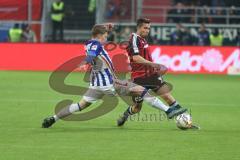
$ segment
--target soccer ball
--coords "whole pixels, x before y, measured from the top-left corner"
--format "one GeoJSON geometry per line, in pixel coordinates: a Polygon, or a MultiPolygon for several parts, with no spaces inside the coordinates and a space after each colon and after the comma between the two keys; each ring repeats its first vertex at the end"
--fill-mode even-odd
{"type": "Polygon", "coordinates": [[[179,129],[185,130],[189,128],[191,128],[192,124],[192,116],[191,118],[190,114],[186,113],[185,113],[178,115],[176,118],[176,124],[179,129]]]}

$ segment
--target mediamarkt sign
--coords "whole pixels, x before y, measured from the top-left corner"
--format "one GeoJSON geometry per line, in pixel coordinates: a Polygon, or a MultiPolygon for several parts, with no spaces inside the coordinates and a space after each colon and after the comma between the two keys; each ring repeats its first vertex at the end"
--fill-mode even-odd
{"type": "Polygon", "coordinates": [[[151,51],[152,57],[154,62],[166,65],[169,69],[170,72],[191,73],[202,73],[229,74],[240,74],[240,49],[233,47],[169,47],[163,46],[165,47],[152,46],[151,51]]]}

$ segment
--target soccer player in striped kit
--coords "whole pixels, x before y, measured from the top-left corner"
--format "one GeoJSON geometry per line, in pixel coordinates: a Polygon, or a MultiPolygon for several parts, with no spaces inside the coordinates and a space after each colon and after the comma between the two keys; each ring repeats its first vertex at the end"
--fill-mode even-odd
{"type": "MultiPolygon", "coordinates": [[[[85,46],[85,50],[87,55],[86,59],[78,66],[81,66],[87,64],[91,64],[92,68],[90,76],[90,83],[89,88],[84,95],[82,99],[78,103],[74,103],[63,108],[55,115],[44,119],[42,125],[43,128],[48,128],[54,124],[58,120],[67,117],[75,112],[81,111],[89,106],[96,101],[100,99],[105,95],[116,96],[117,94],[129,96],[138,97],[138,98],[133,100],[133,104],[129,107],[128,114],[133,114],[138,112],[143,100],[147,102],[151,106],[152,106],[161,110],[168,110],[169,108],[157,98],[150,95],[144,87],[135,84],[129,81],[125,80],[119,80],[116,76],[114,72],[114,68],[111,60],[103,45],[107,39],[108,33],[112,27],[111,23],[106,25],[95,25],[92,30],[92,39],[86,42],[85,46]]],[[[181,110],[176,109],[169,112],[169,116],[173,117],[182,113],[181,110]]]]}
{"type": "MultiPolygon", "coordinates": [[[[151,90],[161,97],[168,105],[170,109],[165,108],[167,109],[164,110],[167,115],[167,116],[170,120],[173,117],[168,113],[172,110],[179,110],[183,113],[187,111],[187,109],[183,108],[172,95],[170,92],[171,90],[167,92],[162,92],[163,89],[168,87],[169,86],[167,82],[163,80],[163,76],[156,73],[157,72],[152,72],[151,68],[158,67],[156,68],[161,67],[161,64],[154,63],[151,56],[149,49],[149,46],[146,40],[147,36],[149,35],[150,29],[150,20],[146,18],[141,18],[137,20],[137,32],[131,34],[128,47],[126,49],[127,52],[129,57],[132,70],[131,72],[131,76],[133,83],[140,85],[144,87],[149,90],[151,90]]],[[[122,126],[128,118],[130,114],[129,115],[128,110],[126,110],[123,114],[118,120],[117,122],[119,126],[122,126]]]]}

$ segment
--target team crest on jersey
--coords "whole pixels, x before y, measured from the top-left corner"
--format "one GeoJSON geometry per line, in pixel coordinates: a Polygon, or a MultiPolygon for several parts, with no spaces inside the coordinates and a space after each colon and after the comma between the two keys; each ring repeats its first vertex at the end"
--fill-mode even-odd
{"type": "Polygon", "coordinates": [[[91,48],[91,50],[97,50],[97,45],[93,45],[91,48]]]}

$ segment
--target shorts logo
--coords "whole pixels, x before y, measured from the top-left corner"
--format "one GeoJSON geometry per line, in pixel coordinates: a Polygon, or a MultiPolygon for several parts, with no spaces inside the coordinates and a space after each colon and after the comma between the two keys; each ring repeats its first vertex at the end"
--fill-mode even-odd
{"type": "Polygon", "coordinates": [[[135,102],[142,102],[143,100],[143,98],[141,97],[135,97],[135,102]]]}

